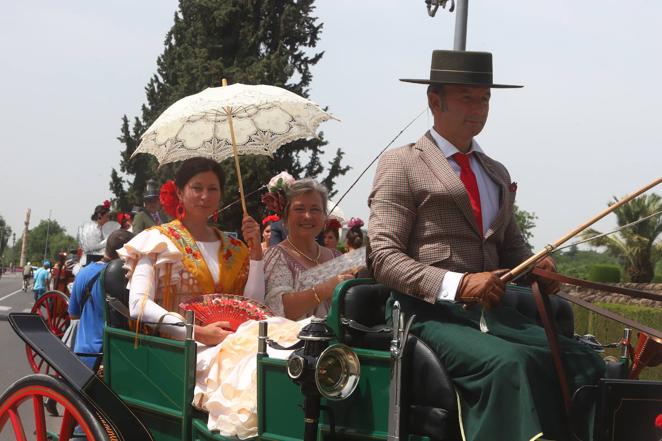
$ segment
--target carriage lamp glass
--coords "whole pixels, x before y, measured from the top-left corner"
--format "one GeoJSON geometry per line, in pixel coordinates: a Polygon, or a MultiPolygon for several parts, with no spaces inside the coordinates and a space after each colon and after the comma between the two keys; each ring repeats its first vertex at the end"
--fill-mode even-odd
{"type": "Polygon", "coordinates": [[[304,371],[305,362],[303,358],[294,352],[289,358],[287,364],[287,372],[289,377],[294,380],[300,378],[304,371]]]}
{"type": "Polygon", "coordinates": [[[354,391],[358,384],[360,376],[360,363],[358,357],[348,346],[341,344],[336,344],[324,350],[317,361],[315,371],[315,381],[317,388],[321,395],[330,400],[341,400],[350,396],[354,391]]]}

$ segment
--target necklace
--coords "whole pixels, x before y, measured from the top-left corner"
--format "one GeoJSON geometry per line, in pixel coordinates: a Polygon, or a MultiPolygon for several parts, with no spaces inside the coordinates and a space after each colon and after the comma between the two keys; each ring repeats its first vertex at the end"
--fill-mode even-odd
{"type": "Polygon", "coordinates": [[[317,255],[314,259],[310,257],[306,254],[297,248],[292,241],[291,242],[289,235],[286,239],[293,249],[299,254],[303,257],[319,266],[319,260],[321,252],[321,248],[318,243],[317,245],[317,255]]]}

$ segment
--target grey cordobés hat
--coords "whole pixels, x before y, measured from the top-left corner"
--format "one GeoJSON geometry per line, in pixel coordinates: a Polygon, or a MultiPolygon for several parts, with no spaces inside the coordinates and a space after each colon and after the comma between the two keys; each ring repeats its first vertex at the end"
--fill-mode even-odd
{"type": "Polygon", "coordinates": [[[524,86],[516,85],[493,84],[492,54],[488,52],[454,51],[448,50],[434,50],[432,54],[430,77],[429,79],[401,79],[399,81],[422,84],[450,84],[480,86],[495,88],[519,88],[524,86]]]}
{"type": "Polygon", "coordinates": [[[155,199],[159,198],[160,194],[160,189],[156,181],[152,179],[149,179],[146,184],[146,189],[143,198],[144,201],[149,200],[155,199]]]}

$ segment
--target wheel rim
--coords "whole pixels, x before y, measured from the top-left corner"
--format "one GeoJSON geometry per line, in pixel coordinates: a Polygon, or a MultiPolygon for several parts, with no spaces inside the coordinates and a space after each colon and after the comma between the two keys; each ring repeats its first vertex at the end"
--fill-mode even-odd
{"type": "Polygon", "coordinates": [[[39,315],[44,319],[50,331],[55,335],[61,338],[70,323],[70,318],[68,314],[68,297],[64,294],[58,291],[50,291],[43,294],[35,303],[32,308],[31,312],[39,315]]]}
{"type": "Polygon", "coordinates": [[[8,397],[0,406],[0,433],[4,428],[6,423],[10,422],[17,441],[26,441],[25,428],[23,423],[24,419],[19,413],[19,406],[31,400],[35,421],[36,437],[37,441],[46,441],[48,437],[46,425],[44,406],[44,399],[53,399],[65,409],[60,426],[58,440],[63,441],[70,440],[75,426],[79,425],[89,441],[96,439],[92,433],[90,427],[74,404],[61,394],[45,386],[39,385],[30,385],[20,389],[8,397]]]}

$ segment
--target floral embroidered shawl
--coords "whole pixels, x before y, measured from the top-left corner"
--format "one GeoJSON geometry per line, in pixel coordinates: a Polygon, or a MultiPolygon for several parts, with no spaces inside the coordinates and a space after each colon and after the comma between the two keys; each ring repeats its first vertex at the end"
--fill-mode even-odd
{"type": "MultiPolygon", "coordinates": [[[[154,227],[171,240],[181,253],[184,270],[190,276],[179,283],[179,290],[188,292],[173,292],[177,287],[166,282],[163,288],[163,307],[171,311],[176,309],[175,301],[183,294],[194,295],[216,293],[242,294],[248,277],[249,259],[249,250],[244,243],[218,230],[215,230],[221,243],[218,252],[219,280],[218,284],[214,284],[214,279],[200,250],[190,233],[178,219],[169,223],[154,227]]],[[[171,280],[171,275],[167,267],[164,280],[171,280]]]]}

